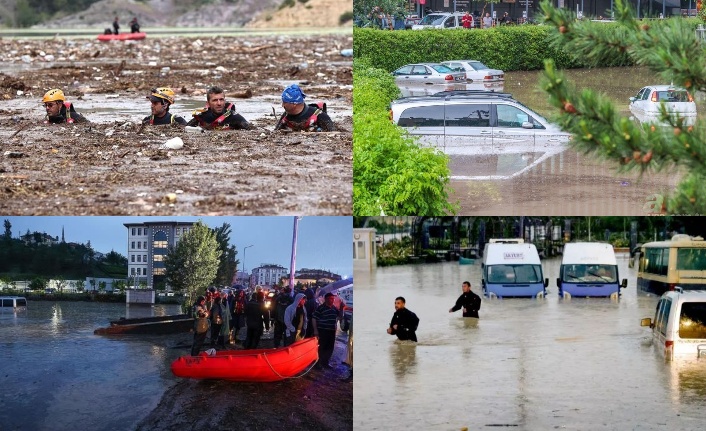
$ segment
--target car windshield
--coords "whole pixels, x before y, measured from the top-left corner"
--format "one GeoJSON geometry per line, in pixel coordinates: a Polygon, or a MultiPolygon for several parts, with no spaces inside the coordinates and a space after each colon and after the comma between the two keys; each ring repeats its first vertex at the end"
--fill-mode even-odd
{"type": "Polygon", "coordinates": [[[445,17],[445,15],[438,15],[432,14],[424,17],[419,23],[421,25],[441,25],[443,20],[445,17]]]}
{"type": "Polygon", "coordinates": [[[541,265],[534,265],[520,264],[518,265],[493,265],[488,267],[488,283],[515,284],[537,283],[541,281],[541,265]]]}
{"type": "Polygon", "coordinates": [[[706,339],[706,303],[702,302],[683,302],[681,309],[681,313],[679,323],[679,338],[698,339],[706,339]]]}
{"type": "Polygon", "coordinates": [[[448,67],[444,65],[439,64],[437,65],[431,65],[430,67],[440,73],[449,73],[454,71],[448,67]]]}
{"type": "Polygon", "coordinates": [[[669,90],[667,91],[658,91],[657,94],[658,98],[656,99],[660,102],[664,101],[665,102],[689,102],[689,96],[686,90],[669,90]]]}
{"type": "Polygon", "coordinates": [[[617,283],[617,268],[613,265],[598,265],[572,264],[572,265],[563,265],[563,274],[562,281],[570,283],[617,283]]]}
{"type": "Polygon", "coordinates": [[[472,61],[468,63],[476,70],[485,70],[489,69],[487,66],[482,63],[478,61],[472,61]]]}

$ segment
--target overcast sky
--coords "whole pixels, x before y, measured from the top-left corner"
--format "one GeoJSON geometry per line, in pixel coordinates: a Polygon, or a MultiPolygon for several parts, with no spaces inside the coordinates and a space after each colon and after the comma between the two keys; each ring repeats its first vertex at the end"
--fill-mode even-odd
{"type": "MultiPolygon", "coordinates": [[[[243,258],[247,272],[263,263],[273,263],[289,268],[291,252],[294,217],[284,216],[260,217],[132,217],[106,216],[78,216],[60,217],[28,216],[24,217],[8,216],[0,216],[2,220],[8,219],[12,225],[12,234],[15,238],[26,233],[28,229],[32,232],[39,231],[61,239],[61,232],[63,226],[66,242],[86,243],[89,239],[94,250],[105,253],[113,250],[127,257],[127,229],[122,224],[127,223],[139,223],[149,221],[196,221],[201,220],[210,227],[214,228],[228,222],[231,226],[231,244],[236,246],[240,263],[238,270],[243,269],[243,258]],[[243,257],[243,248],[250,245],[254,245],[246,250],[243,257]]],[[[329,270],[342,276],[352,276],[352,217],[315,217],[300,218],[299,223],[296,268],[312,268],[329,270]]],[[[4,227],[0,227],[0,233],[4,232],[4,227]]]]}

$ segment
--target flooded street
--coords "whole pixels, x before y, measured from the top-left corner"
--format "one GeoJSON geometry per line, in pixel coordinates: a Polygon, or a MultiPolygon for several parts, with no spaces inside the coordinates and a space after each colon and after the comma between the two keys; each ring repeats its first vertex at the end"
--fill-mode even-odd
{"type": "Polygon", "coordinates": [[[665,363],[653,346],[649,330],[640,326],[640,317],[653,317],[658,297],[636,292],[636,270],[628,267],[627,254],[618,254],[619,279],[628,278],[628,286],[618,301],[600,298],[560,300],[557,295],[556,279],[559,273],[560,257],[543,261],[544,278],[549,278],[548,297],[543,300],[521,299],[483,300],[478,323],[447,312],[461,294],[461,281],[470,280],[476,293],[480,292],[480,264],[466,265],[451,262],[379,268],[371,274],[356,272],[356,301],[359,307],[357,354],[359,358],[354,386],[354,430],[459,430],[465,427],[471,430],[505,428],[527,430],[567,429],[572,430],[701,430],[706,416],[706,363],[665,363]],[[408,308],[421,318],[417,335],[420,343],[402,342],[385,332],[394,311],[394,298],[405,296],[408,308]]]}
{"type": "Polygon", "coordinates": [[[184,352],[171,347],[178,341],[191,339],[189,334],[166,337],[148,336],[97,336],[92,333],[98,327],[109,326],[109,321],[127,316],[131,318],[175,314],[180,313],[178,305],[126,308],[125,304],[31,301],[27,311],[15,313],[3,311],[0,315],[0,380],[4,389],[0,399],[0,422],[3,430],[116,429],[129,429],[156,407],[164,392],[176,382],[168,367],[170,362],[184,352]]]}

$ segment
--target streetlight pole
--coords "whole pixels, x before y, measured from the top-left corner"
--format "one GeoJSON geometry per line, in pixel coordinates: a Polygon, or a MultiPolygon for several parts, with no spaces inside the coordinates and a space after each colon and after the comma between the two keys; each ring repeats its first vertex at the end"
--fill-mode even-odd
{"type": "MultiPolygon", "coordinates": [[[[249,245],[245,247],[244,246],[243,253],[243,272],[245,276],[245,253],[246,249],[255,246],[253,245],[249,245]]],[[[245,283],[244,279],[243,278],[243,283],[245,283]]],[[[249,287],[249,282],[248,285],[247,287],[249,287]]]]}

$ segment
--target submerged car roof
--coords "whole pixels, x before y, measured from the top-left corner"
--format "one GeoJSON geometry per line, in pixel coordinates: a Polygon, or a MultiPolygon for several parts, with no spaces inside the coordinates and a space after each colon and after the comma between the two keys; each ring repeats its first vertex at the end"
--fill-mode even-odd
{"type": "Polygon", "coordinates": [[[419,96],[412,96],[400,98],[392,102],[393,104],[398,103],[425,101],[437,101],[441,99],[448,100],[481,99],[509,99],[519,103],[514,99],[510,93],[496,92],[480,90],[452,90],[448,91],[443,91],[431,95],[419,96]]]}
{"type": "Polygon", "coordinates": [[[617,264],[613,246],[607,243],[585,242],[577,242],[573,243],[565,243],[562,260],[562,264],[584,264],[589,265],[594,264],[613,265],[617,264]]]}

